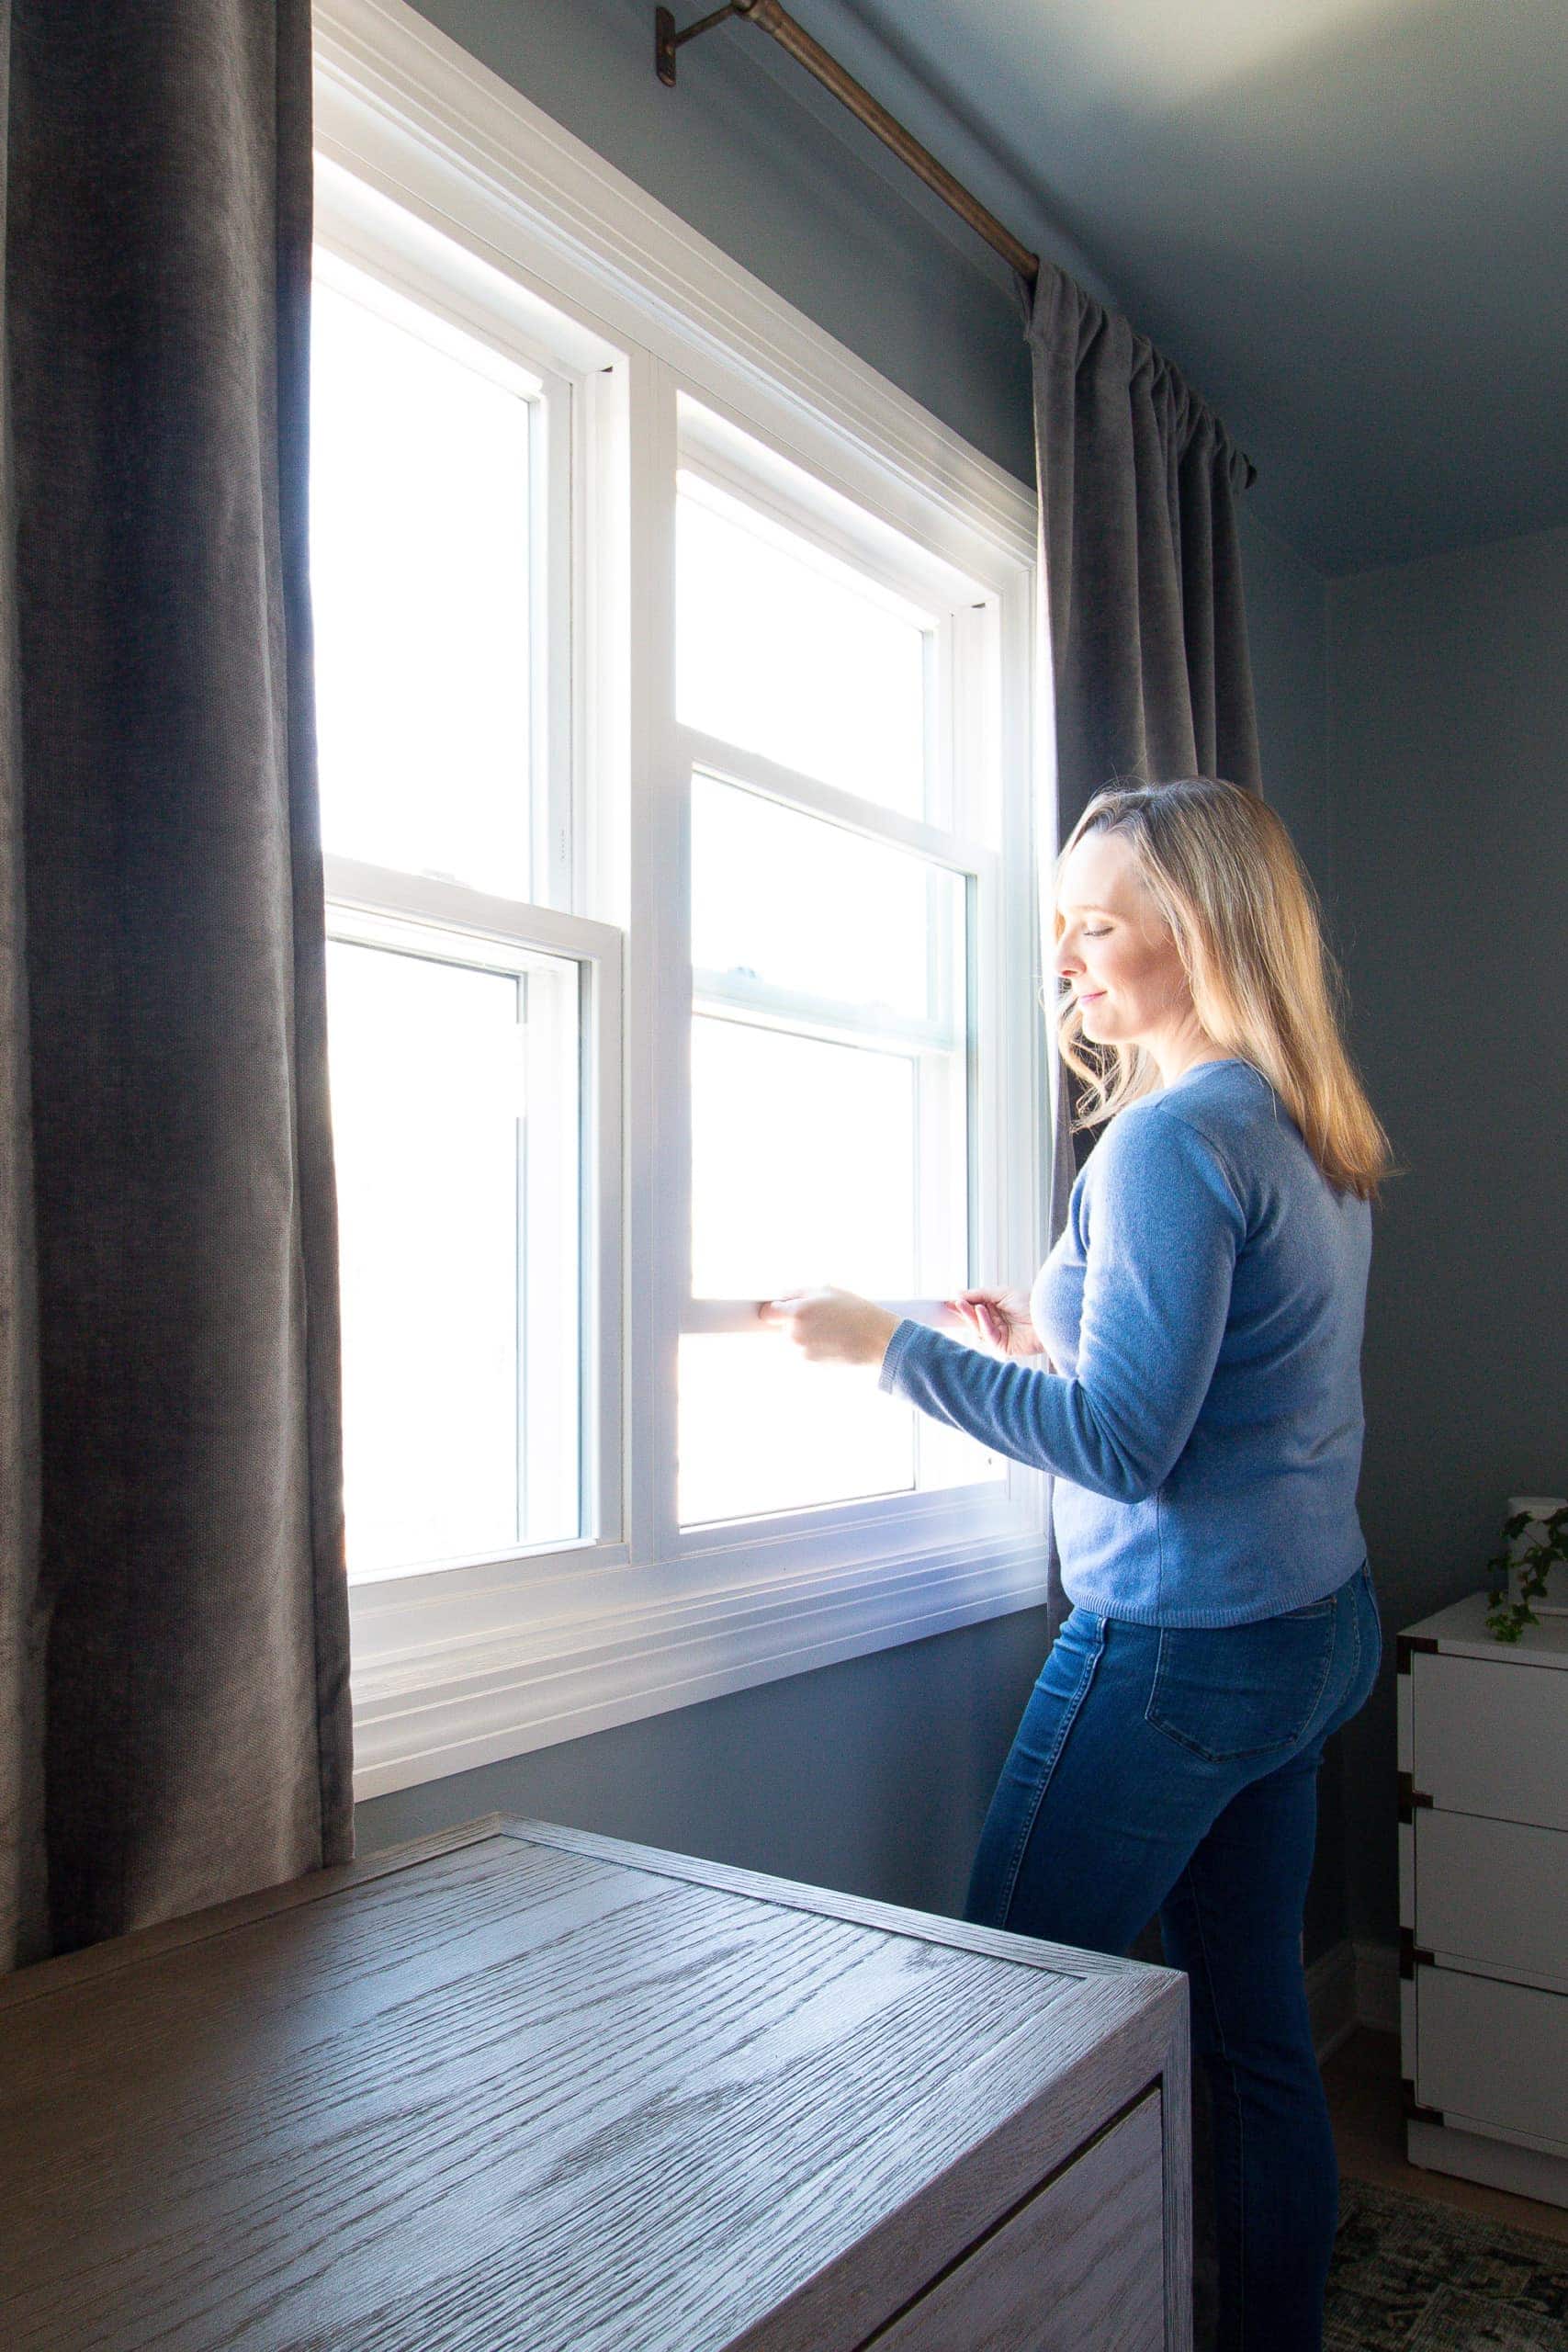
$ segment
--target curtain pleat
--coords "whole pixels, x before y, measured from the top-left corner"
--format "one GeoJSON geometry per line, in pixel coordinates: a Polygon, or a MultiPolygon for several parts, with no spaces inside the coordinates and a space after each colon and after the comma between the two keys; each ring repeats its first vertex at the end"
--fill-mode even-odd
{"type": "MultiPolygon", "coordinates": [[[[1255,473],[1219,421],[1148,341],[1045,260],[1032,288],[1021,288],[1032,368],[1045,646],[1040,677],[1050,682],[1037,807],[1040,948],[1047,997],[1053,995],[1055,861],[1094,792],[1117,780],[1156,783],[1200,772],[1260,790],[1258,751],[1247,634],[1235,502],[1255,473]]],[[[1053,1045],[1047,1054],[1052,1148],[1046,1194],[1049,1247],[1063,1231],[1073,1179],[1093,1139],[1073,1136],[1067,1080],[1053,1045]]],[[[1066,1611],[1052,1510],[1048,1563],[1048,1614],[1052,1639],[1066,1611]]]]}
{"type": "Polygon", "coordinates": [[[310,0],[172,0],[124,9],[95,0],[5,0],[3,335],[5,634],[0,643],[0,851],[7,922],[0,977],[0,1114],[5,1119],[0,1612],[0,1965],[23,1963],[344,1859],[353,1851],[347,1614],[343,1535],[335,1204],[327,1091],[322,882],[315,764],[307,527],[311,72],[310,0]]]}

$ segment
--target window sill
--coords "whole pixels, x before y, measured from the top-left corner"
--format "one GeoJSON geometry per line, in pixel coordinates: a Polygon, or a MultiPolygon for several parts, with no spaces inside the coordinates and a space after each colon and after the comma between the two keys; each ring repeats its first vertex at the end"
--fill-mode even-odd
{"type": "MultiPolygon", "coordinates": [[[[1044,1533],[1032,1530],[944,1544],[939,1558],[863,1560],[833,1570],[800,1566],[708,1590],[650,1594],[631,1605],[525,1623],[386,1650],[355,1668],[353,1679],[356,1800],[368,1798],[756,1685],[1043,1603],[1047,1596],[1044,1533]]],[[[355,1588],[350,1605],[357,1615],[378,1588],[355,1588]]]]}

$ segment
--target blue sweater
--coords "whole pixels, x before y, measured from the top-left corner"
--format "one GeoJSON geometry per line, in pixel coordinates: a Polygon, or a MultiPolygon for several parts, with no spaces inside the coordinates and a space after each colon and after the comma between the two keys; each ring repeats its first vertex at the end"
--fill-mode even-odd
{"type": "Polygon", "coordinates": [[[1051,1370],[994,1357],[906,1317],[889,1338],[877,1384],[1008,1456],[1055,1474],[1055,1518],[1066,1598],[1099,1615],[1162,1626],[1216,1626],[1262,1618],[1328,1595],[1360,1566],[1367,1551],[1355,1504],[1364,1432],[1359,1363],[1371,1239],[1370,1204],[1328,1184],[1269,1081],[1252,1065],[1235,1057],[1200,1065],[1113,1116],[1073,1184],[1066,1224],[1030,1291],[1031,1312],[1051,1370]]]}

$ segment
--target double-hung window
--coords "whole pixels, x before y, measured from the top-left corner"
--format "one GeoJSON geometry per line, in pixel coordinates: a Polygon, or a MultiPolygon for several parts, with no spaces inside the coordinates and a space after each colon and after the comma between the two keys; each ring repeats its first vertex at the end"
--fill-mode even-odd
{"type": "Polygon", "coordinates": [[[1034,523],[1026,493],[426,27],[375,0],[321,0],[317,10],[317,238],[311,361],[311,563],[344,1343],[344,1466],[359,1793],[371,1793],[1040,1600],[1043,1587],[1043,1480],[879,1391],[871,1367],[813,1363],[758,1315],[759,1301],[830,1283],[919,1315],[968,1283],[1029,1277],[1039,1243],[1040,1024],[1028,716],[1034,523]]]}

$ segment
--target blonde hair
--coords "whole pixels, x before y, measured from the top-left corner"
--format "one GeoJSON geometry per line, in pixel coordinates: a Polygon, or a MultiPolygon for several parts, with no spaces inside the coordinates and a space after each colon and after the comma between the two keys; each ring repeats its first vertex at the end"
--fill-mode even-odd
{"type": "MultiPolygon", "coordinates": [[[[1139,879],[1173,935],[1201,1026],[1224,1054],[1248,1061],[1269,1080],[1331,1185],[1375,1202],[1381,1181],[1394,1173],[1391,1144],[1359,1080],[1340,1033],[1343,978],[1323,939],[1317,895],[1281,820],[1260,797],[1223,780],[1193,776],[1161,785],[1113,784],[1093,797],[1061,850],[1055,868],[1058,899],[1062,867],[1071,849],[1089,832],[1113,831],[1126,839],[1139,879]]],[[[1056,1036],[1063,1061],[1088,1085],[1087,1102],[1074,1129],[1095,1125],[1160,1086],[1158,1064],[1143,1046],[1086,1040],[1076,999],[1063,1006],[1056,1036]]],[[[1054,919],[1056,937],[1065,926],[1058,903],[1054,919]]]]}

